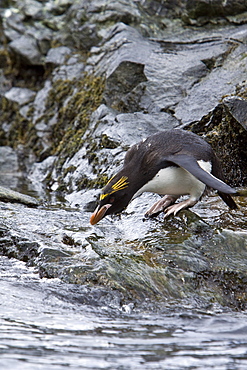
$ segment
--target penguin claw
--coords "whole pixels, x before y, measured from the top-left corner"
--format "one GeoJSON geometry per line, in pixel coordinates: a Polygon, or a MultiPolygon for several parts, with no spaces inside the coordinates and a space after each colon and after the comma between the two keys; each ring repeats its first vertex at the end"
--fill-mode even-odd
{"type": "Polygon", "coordinates": [[[145,217],[154,217],[156,216],[163,211],[169,206],[175,202],[178,197],[170,195],[165,195],[163,198],[158,201],[145,213],[145,217]]]}

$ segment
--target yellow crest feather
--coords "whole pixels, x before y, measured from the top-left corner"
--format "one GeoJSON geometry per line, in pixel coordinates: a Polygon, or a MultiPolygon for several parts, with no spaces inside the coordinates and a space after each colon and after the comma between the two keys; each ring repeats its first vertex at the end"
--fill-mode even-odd
{"type": "Polygon", "coordinates": [[[115,191],[121,190],[127,187],[128,186],[128,182],[127,181],[128,177],[124,176],[120,178],[116,183],[112,185],[112,189],[115,191]]]}
{"type": "MultiPolygon", "coordinates": [[[[129,182],[127,181],[128,177],[124,176],[123,176],[114,184],[111,187],[112,190],[109,193],[103,194],[100,195],[100,200],[102,200],[107,197],[107,196],[112,194],[117,191],[122,190],[128,186],[129,182]]],[[[113,176],[108,182],[106,185],[108,185],[115,176],[113,176]]]]}

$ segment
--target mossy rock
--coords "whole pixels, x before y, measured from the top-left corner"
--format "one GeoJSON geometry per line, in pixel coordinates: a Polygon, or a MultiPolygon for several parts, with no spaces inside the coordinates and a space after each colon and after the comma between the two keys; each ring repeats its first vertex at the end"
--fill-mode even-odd
{"type": "Polygon", "coordinates": [[[104,79],[90,75],[85,74],[83,78],[79,81],[71,80],[59,80],[54,83],[47,100],[47,114],[57,112],[57,123],[53,126],[51,134],[52,148],[52,153],[59,156],[60,165],[62,165],[65,160],[72,157],[80,148],[83,144],[83,135],[88,127],[91,115],[98,107],[101,104],[104,87],[104,79]]]}
{"type": "Polygon", "coordinates": [[[224,164],[222,168],[226,181],[232,186],[247,186],[247,132],[240,123],[236,121],[221,102],[214,110],[207,115],[199,122],[188,126],[192,131],[200,135],[204,135],[205,139],[210,143],[220,159],[221,163],[224,164]]]}

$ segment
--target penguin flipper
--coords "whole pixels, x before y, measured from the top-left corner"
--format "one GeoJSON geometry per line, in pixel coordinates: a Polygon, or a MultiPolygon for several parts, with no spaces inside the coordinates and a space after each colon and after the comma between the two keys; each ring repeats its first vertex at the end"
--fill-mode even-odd
{"type": "Polygon", "coordinates": [[[171,162],[183,168],[189,172],[193,175],[199,180],[204,183],[208,186],[219,191],[219,192],[229,194],[233,194],[237,192],[232,188],[225,183],[214,176],[200,167],[197,161],[193,156],[185,154],[176,154],[172,155],[164,156],[160,164],[162,169],[162,161],[168,162],[166,161],[171,162]]]}

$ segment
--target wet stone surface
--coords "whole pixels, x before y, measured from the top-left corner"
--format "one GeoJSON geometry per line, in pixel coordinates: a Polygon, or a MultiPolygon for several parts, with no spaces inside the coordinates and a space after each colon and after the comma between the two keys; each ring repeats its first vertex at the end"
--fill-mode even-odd
{"type": "Polygon", "coordinates": [[[205,307],[215,302],[237,309],[244,309],[246,299],[246,267],[247,249],[246,240],[245,203],[240,201],[241,209],[231,214],[227,210],[216,197],[212,197],[200,205],[196,206],[195,213],[184,211],[178,216],[164,222],[160,216],[157,220],[143,220],[143,210],[149,205],[151,196],[144,196],[128,207],[127,212],[120,218],[106,219],[96,228],[89,225],[89,213],[75,208],[46,208],[29,208],[23,205],[1,204],[1,217],[4,222],[1,229],[1,254],[20,259],[33,266],[37,266],[41,277],[53,278],[58,277],[66,282],[92,286],[98,287],[100,292],[104,286],[110,293],[113,289],[123,304],[133,303],[137,308],[148,298],[154,305],[158,299],[160,308],[165,306],[168,299],[193,300],[205,307]],[[235,230],[237,223],[239,230],[235,230]]]}
{"type": "MultiPolygon", "coordinates": [[[[154,307],[158,299],[164,306],[169,299],[192,300],[205,306],[214,302],[237,309],[245,308],[245,262],[246,206],[245,197],[238,197],[239,209],[230,213],[216,196],[205,199],[191,210],[164,221],[162,215],[152,220],[143,219],[143,215],[156,197],[151,195],[144,195],[129,205],[121,217],[107,218],[95,227],[89,226],[89,217],[95,206],[99,190],[121,165],[127,149],[135,143],[154,133],[170,128],[183,127],[206,137],[224,161],[224,171],[227,181],[234,186],[246,186],[246,148],[245,114],[246,92],[246,25],[216,21],[219,16],[236,16],[241,13],[241,6],[233,12],[231,7],[216,6],[213,18],[208,4],[208,15],[211,19],[201,17],[201,3],[193,10],[184,3],[179,7],[156,8],[154,3],[123,2],[110,4],[96,1],[90,2],[43,2],[16,2],[16,7],[2,10],[2,32],[7,41],[7,47],[1,52],[4,59],[2,86],[1,142],[3,159],[1,169],[4,174],[1,185],[24,194],[10,192],[8,200],[18,203],[1,203],[2,231],[1,254],[18,258],[37,268],[41,277],[60,278],[64,281],[112,291],[124,302],[140,306],[147,298],[154,307]],[[32,195],[35,208],[27,207],[28,195],[32,195]],[[193,28],[192,23],[205,26],[193,28]]],[[[7,201],[5,189],[1,200],[7,201]]]]}
{"type": "Polygon", "coordinates": [[[247,175],[246,87],[247,47],[246,1],[108,1],[102,0],[70,1],[3,0],[0,7],[0,291],[1,298],[0,313],[0,368],[24,370],[42,369],[61,370],[65,367],[76,369],[175,369],[246,369],[247,204],[246,199],[247,175]],[[151,220],[143,215],[159,197],[147,193],[134,200],[120,216],[106,217],[95,226],[90,226],[89,219],[96,206],[100,190],[122,165],[125,154],[129,147],[150,135],[163,130],[178,127],[192,131],[205,138],[219,155],[227,183],[236,187],[241,194],[235,198],[239,208],[231,212],[216,194],[208,195],[190,210],[164,220],[162,214],[151,220]]]}

